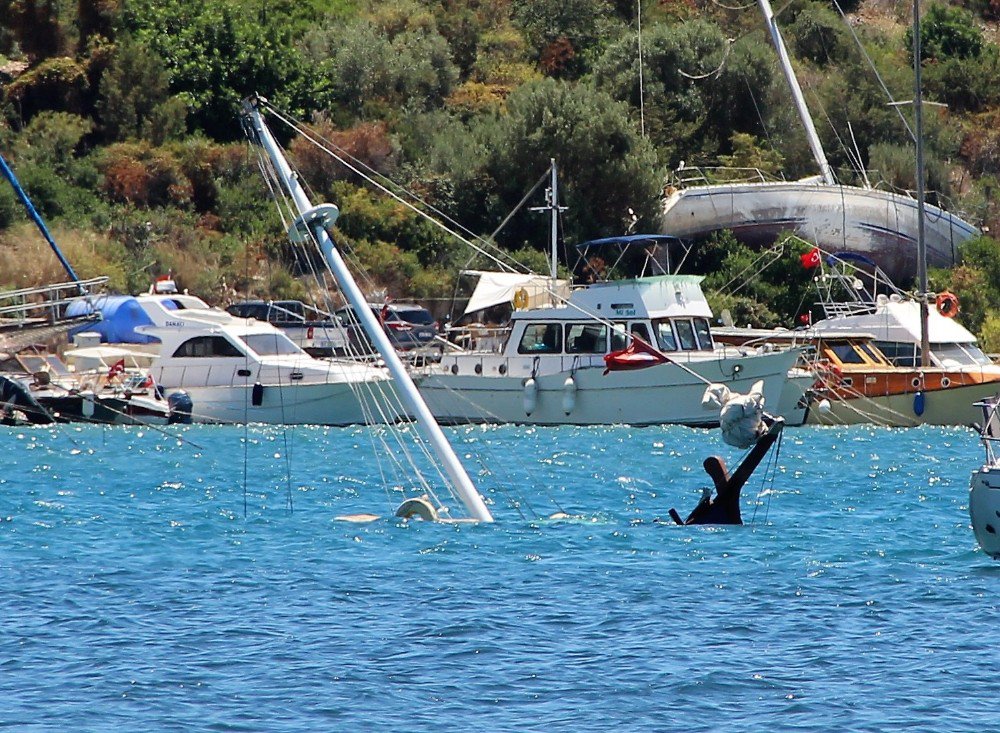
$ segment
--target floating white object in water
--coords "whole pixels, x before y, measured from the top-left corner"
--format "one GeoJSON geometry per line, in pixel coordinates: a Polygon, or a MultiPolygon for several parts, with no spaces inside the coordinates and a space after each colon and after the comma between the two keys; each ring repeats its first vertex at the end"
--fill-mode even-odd
{"type": "Polygon", "coordinates": [[[762,379],[752,385],[749,393],[745,395],[731,391],[723,384],[712,384],[707,388],[702,400],[702,406],[710,409],[717,406],[720,410],[720,427],[725,443],[741,449],[746,449],[753,445],[766,429],[763,420],[763,410],[764,400],[762,379]]]}

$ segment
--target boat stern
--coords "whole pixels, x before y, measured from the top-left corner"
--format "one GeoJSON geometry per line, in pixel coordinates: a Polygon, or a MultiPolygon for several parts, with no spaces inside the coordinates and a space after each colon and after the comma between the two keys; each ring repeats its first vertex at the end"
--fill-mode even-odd
{"type": "Polygon", "coordinates": [[[1000,467],[984,466],[972,474],[969,501],[969,512],[974,534],[982,550],[993,559],[1000,559],[1000,467]]]}

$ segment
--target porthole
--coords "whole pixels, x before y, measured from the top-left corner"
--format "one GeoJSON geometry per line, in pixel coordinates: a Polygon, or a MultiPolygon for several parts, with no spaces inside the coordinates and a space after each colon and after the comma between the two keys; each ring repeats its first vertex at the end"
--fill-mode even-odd
{"type": "Polygon", "coordinates": [[[506,364],[502,364],[498,367],[498,371],[500,375],[505,375],[507,372],[507,368],[506,364]]]}
{"type": "Polygon", "coordinates": [[[477,363],[474,368],[474,370],[477,375],[481,375],[483,370],[482,364],[481,363],[477,363]]]}
{"type": "Polygon", "coordinates": [[[451,372],[453,375],[457,375],[459,371],[459,368],[457,363],[451,366],[451,372]]]}
{"type": "Polygon", "coordinates": [[[946,388],[950,387],[951,383],[951,379],[945,376],[941,378],[940,384],[942,388],[946,388]]]}
{"type": "Polygon", "coordinates": [[[911,381],[911,383],[912,387],[916,388],[920,388],[921,384],[921,379],[918,377],[914,377],[911,381]]]}

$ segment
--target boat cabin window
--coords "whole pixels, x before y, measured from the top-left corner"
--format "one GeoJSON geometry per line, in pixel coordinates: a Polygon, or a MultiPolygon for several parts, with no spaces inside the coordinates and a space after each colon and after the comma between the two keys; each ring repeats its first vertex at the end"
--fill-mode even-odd
{"type": "Polygon", "coordinates": [[[645,323],[641,322],[633,322],[630,327],[630,334],[651,345],[653,344],[650,337],[648,329],[645,323]]]}
{"type": "Polygon", "coordinates": [[[566,353],[593,354],[602,354],[607,352],[607,325],[597,323],[587,323],[585,324],[569,324],[565,326],[566,334],[566,353]]]}
{"type": "Polygon", "coordinates": [[[902,342],[892,342],[876,341],[875,345],[885,356],[892,365],[899,367],[911,367],[920,366],[920,350],[918,346],[912,343],[902,342]]]}
{"type": "Polygon", "coordinates": [[[864,355],[857,350],[855,344],[848,342],[849,343],[827,344],[826,351],[837,359],[836,360],[843,364],[865,364],[867,361],[864,355]]]}
{"type": "Polygon", "coordinates": [[[868,357],[873,363],[884,366],[888,363],[884,356],[875,348],[871,344],[865,343],[856,343],[855,347],[868,357]]]}
{"type": "Polygon", "coordinates": [[[561,339],[562,335],[562,326],[558,323],[533,323],[527,325],[518,347],[518,353],[529,353],[533,354],[546,353],[561,353],[562,349],[561,339]]]}
{"type": "Polygon", "coordinates": [[[670,319],[657,319],[653,324],[656,332],[657,340],[657,344],[660,350],[667,352],[677,351],[677,343],[670,319]]]}
{"type": "Polygon", "coordinates": [[[241,357],[245,356],[237,347],[221,336],[200,336],[188,340],[175,350],[173,356],[178,358],[191,357],[201,358],[208,357],[241,357]]]}
{"type": "Polygon", "coordinates": [[[239,338],[260,356],[277,356],[305,353],[284,334],[280,332],[246,335],[239,338]]]}
{"type": "Polygon", "coordinates": [[[649,329],[647,323],[639,321],[635,321],[628,325],[622,322],[615,322],[611,335],[611,351],[618,351],[626,348],[632,341],[632,337],[636,337],[649,344],[654,345],[649,334],[649,329]]]}
{"type": "Polygon", "coordinates": [[[938,343],[930,345],[931,354],[945,367],[989,365],[993,362],[973,343],[938,343]]]}
{"type": "Polygon", "coordinates": [[[611,342],[610,351],[619,351],[626,348],[629,340],[627,328],[627,324],[622,322],[617,322],[613,324],[611,335],[611,342]]]}
{"type": "Polygon", "coordinates": [[[696,350],[698,347],[693,325],[690,319],[675,319],[674,323],[677,333],[680,345],[683,350],[696,350]]]}
{"type": "Polygon", "coordinates": [[[702,318],[694,318],[694,324],[695,330],[699,344],[701,350],[713,350],[714,347],[711,335],[710,326],[708,319],[702,318]]]}

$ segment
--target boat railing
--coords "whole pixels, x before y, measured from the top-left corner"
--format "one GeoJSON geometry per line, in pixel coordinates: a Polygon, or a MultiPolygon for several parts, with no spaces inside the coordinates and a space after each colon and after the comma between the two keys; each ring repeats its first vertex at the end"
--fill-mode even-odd
{"type": "Polygon", "coordinates": [[[733,167],[696,167],[677,168],[669,174],[667,184],[677,189],[682,189],[690,187],[717,184],[744,183],[775,183],[783,180],[754,167],[747,168],[733,167]]]}
{"type": "Polygon", "coordinates": [[[97,277],[86,280],[46,285],[0,292],[0,326],[23,326],[29,324],[54,323],[65,318],[66,309],[69,304],[84,300],[94,296],[81,294],[81,290],[85,293],[93,292],[102,288],[108,282],[109,277],[97,277]]]}
{"type": "Polygon", "coordinates": [[[827,318],[871,314],[876,311],[876,307],[874,303],[856,302],[849,302],[825,301],[817,304],[824,312],[827,318]]]}
{"type": "Polygon", "coordinates": [[[446,338],[448,342],[455,345],[460,350],[465,351],[501,354],[512,330],[512,326],[495,326],[479,324],[466,325],[447,328],[446,338]]]}
{"type": "Polygon", "coordinates": [[[974,403],[981,408],[983,413],[983,423],[977,426],[979,430],[981,439],[986,451],[986,466],[1000,466],[1000,394],[974,403]]]}

